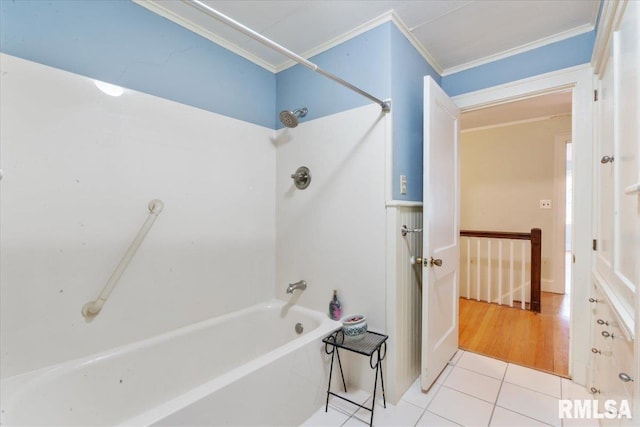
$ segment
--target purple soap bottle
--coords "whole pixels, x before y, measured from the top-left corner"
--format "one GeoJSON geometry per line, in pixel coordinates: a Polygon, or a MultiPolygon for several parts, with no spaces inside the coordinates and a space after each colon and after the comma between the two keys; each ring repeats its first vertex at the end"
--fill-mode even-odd
{"type": "Polygon", "coordinates": [[[342,316],[342,308],[341,303],[337,296],[337,290],[333,290],[333,297],[329,304],[329,317],[333,320],[340,320],[342,316]]]}

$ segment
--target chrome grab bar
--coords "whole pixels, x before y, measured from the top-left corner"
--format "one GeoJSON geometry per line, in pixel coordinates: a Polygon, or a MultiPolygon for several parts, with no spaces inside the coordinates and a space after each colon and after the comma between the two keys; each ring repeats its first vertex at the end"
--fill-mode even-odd
{"type": "Polygon", "coordinates": [[[89,320],[96,316],[101,310],[106,301],[141,244],[159,214],[165,206],[161,200],[155,199],[149,202],[148,207],[150,213],[148,217],[127,250],[107,282],[97,299],[86,303],[82,308],[82,315],[89,320]]]}

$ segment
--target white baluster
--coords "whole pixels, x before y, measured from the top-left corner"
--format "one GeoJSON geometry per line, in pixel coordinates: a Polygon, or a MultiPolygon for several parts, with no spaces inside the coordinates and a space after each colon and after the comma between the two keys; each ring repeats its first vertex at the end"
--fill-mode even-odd
{"type": "Polygon", "coordinates": [[[502,245],[503,241],[502,240],[498,240],[498,304],[502,306],[502,245]]]}
{"type": "Polygon", "coordinates": [[[467,294],[467,298],[470,298],[471,294],[471,288],[470,290],[471,284],[471,238],[467,238],[467,294]]]}
{"type": "Polygon", "coordinates": [[[521,250],[521,261],[522,265],[521,270],[521,307],[523,310],[526,308],[525,303],[525,273],[526,264],[525,249],[526,241],[522,239],[521,250]]]}
{"type": "Polygon", "coordinates": [[[509,303],[510,307],[513,307],[514,284],[514,245],[513,240],[510,240],[510,270],[509,274],[510,280],[509,303]]]}
{"type": "Polygon", "coordinates": [[[491,278],[491,259],[492,255],[491,246],[491,239],[487,239],[487,302],[491,303],[491,289],[492,285],[491,278]]]}
{"type": "Polygon", "coordinates": [[[481,239],[477,239],[477,250],[476,277],[476,300],[479,301],[481,296],[480,291],[480,287],[481,271],[480,267],[481,253],[481,239]]]}

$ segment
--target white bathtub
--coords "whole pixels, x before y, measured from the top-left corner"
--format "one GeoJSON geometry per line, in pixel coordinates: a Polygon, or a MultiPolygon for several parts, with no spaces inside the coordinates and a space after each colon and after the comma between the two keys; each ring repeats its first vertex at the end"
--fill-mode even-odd
{"type": "Polygon", "coordinates": [[[276,300],[182,328],[166,334],[102,353],[3,380],[1,386],[1,424],[6,425],[298,425],[322,405],[325,397],[327,369],[321,338],[341,325],[320,313],[276,300]],[[294,326],[299,322],[304,326],[304,332],[298,336],[294,326]]]}

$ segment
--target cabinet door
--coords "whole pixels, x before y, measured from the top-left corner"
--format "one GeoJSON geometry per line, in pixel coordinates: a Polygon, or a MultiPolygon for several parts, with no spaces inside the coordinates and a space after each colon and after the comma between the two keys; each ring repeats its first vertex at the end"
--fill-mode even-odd
{"type": "Polygon", "coordinates": [[[597,217],[597,238],[596,271],[605,282],[611,282],[613,259],[613,229],[614,173],[614,160],[607,160],[614,157],[614,73],[612,41],[610,42],[609,57],[600,75],[598,103],[599,127],[597,159],[601,161],[596,166],[598,206],[597,217]]]}
{"type": "Polygon", "coordinates": [[[613,220],[614,256],[611,279],[615,292],[619,294],[622,303],[629,312],[633,313],[633,300],[640,277],[640,216],[638,201],[638,194],[625,194],[625,189],[640,182],[639,166],[640,110],[640,36],[639,23],[640,7],[637,1],[631,1],[626,4],[624,13],[618,29],[613,36],[615,96],[615,106],[614,181],[613,220]]]}
{"type": "Polygon", "coordinates": [[[624,321],[627,331],[633,331],[635,296],[640,278],[640,220],[638,196],[625,194],[625,190],[637,184],[640,179],[639,170],[639,128],[640,54],[639,7],[638,2],[625,2],[623,8],[624,12],[609,40],[605,59],[599,74],[598,130],[597,139],[597,163],[595,168],[597,200],[596,217],[597,250],[595,257],[595,270],[607,289],[607,293],[616,311],[624,321]]]}

